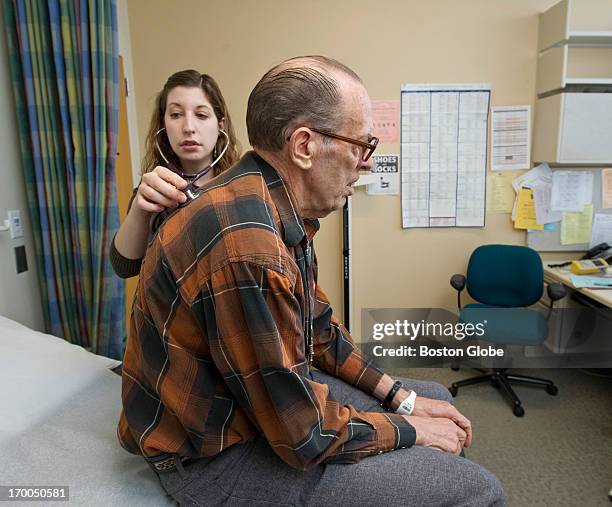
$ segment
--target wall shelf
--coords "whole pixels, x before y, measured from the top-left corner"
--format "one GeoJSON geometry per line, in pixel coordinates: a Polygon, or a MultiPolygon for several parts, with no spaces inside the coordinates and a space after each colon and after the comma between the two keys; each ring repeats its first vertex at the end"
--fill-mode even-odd
{"type": "MultiPolygon", "coordinates": [[[[594,47],[562,45],[558,47],[549,48],[538,55],[536,80],[536,91],[538,96],[556,90],[564,88],[568,85],[612,85],[612,47],[594,47]]],[[[612,0],[610,7],[612,11],[612,0]]]]}
{"type": "Polygon", "coordinates": [[[567,44],[572,45],[604,45],[609,47],[612,42],[612,12],[610,0],[563,0],[540,15],[539,24],[538,51],[544,51],[551,48],[567,44]]]}
{"type": "Polygon", "coordinates": [[[537,63],[535,121],[533,159],[554,164],[607,164],[612,162],[612,144],[610,136],[612,129],[612,0],[563,0],[539,16],[538,59],[537,63]]]}
{"type": "Polygon", "coordinates": [[[554,45],[556,46],[565,45],[572,47],[612,47],[612,32],[605,32],[578,32],[570,33],[568,38],[554,45]]]}
{"type": "Polygon", "coordinates": [[[565,78],[565,85],[612,85],[612,78],[565,78]]]}

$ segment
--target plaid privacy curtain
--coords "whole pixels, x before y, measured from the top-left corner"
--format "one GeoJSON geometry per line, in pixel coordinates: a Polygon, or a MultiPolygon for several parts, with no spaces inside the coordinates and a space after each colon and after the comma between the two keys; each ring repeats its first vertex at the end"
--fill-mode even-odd
{"type": "Polygon", "coordinates": [[[47,331],[100,354],[121,359],[124,336],[124,293],[122,281],[112,273],[108,256],[110,242],[119,225],[115,180],[115,167],[118,125],[118,62],[116,0],[2,0],[3,4],[26,185],[35,238],[44,312],[47,331]]]}

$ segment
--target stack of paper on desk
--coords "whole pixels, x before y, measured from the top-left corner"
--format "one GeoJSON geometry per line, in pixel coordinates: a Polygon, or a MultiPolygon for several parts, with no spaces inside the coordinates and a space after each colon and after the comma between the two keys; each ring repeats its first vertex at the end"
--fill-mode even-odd
{"type": "Polygon", "coordinates": [[[572,275],[571,280],[572,284],[577,288],[608,288],[612,289],[612,276],[603,276],[581,275],[572,275]]]}

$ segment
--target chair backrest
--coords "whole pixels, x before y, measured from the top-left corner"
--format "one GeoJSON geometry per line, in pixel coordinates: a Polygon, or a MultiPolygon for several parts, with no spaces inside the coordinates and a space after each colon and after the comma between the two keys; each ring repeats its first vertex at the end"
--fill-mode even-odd
{"type": "Polygon", "coordinates": [[[467,271],[467,288],[471,297],[480,303],[498,306],[511,307],[520,307],[529,306],[537,302],[543,294],[543,270],[540,256],[532,249],[524,246],[504,245],[483,245],[474,250],[470,258],[467,271]]]}

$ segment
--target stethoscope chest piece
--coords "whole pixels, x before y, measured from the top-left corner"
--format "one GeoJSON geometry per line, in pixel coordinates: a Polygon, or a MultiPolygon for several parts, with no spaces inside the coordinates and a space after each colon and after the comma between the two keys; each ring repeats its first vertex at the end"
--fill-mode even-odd
{"type": "Polygon", "coordinates": [[[184,193],[188,198],[188,202],[197,198],[201,193],[201,191],[194,191],[190,184],[184,191],[184,193]]]}

